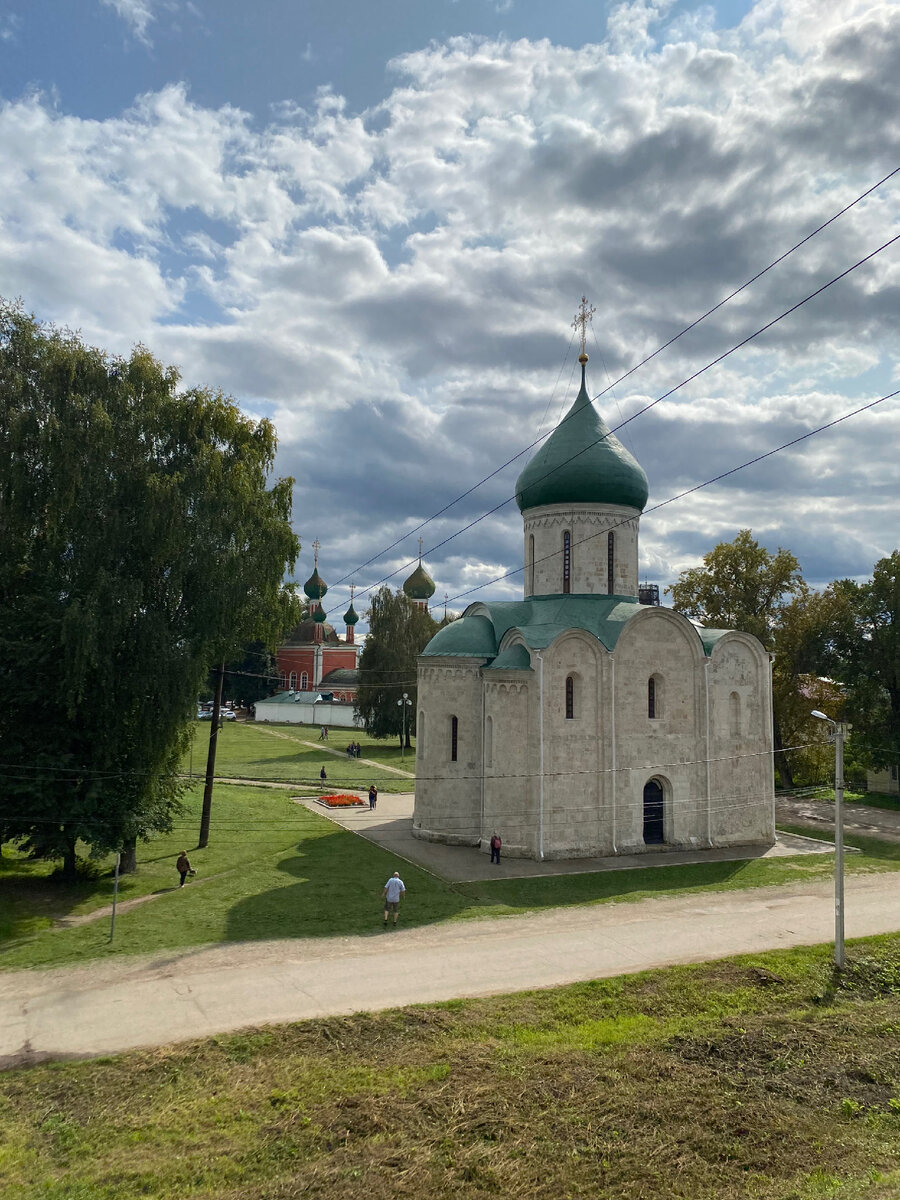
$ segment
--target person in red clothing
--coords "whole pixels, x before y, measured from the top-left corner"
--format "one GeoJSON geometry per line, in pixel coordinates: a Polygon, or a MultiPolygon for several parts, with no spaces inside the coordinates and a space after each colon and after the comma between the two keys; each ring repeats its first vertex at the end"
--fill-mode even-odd
{"type": "Polygon", "coordinates": [[[500,837],[495,830],[490,840],[491,862],[499,865],[500,859],[500,854],[502,841],[500,837]]]}

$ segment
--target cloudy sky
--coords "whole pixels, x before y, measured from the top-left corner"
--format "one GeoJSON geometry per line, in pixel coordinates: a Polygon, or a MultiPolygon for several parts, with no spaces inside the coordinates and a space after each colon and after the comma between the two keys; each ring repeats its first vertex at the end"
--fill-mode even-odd
{"type": "MultiPolygon", "coordinates": [[[[316,536],[331,614],[343,613],[350,578],[365,588],[415,557],[419,524],[446,508],[420,531],[440,602],[520,596],[521,574],[457,598],[522,564],[521,518],[510,498],[525,455],[447,509],[457,497],[551,429],[574,397],[577,347],[570,324],[582,292],[597,306],[589,342],[589,385],[594,395],[900,164],[900,3],[871,0],[612,0],[344,0],[40,0],[0,0],[0,294],[114,352],[143,341],[187,381],[222,387],[250,414],[271,416],[280,434],[279,473],[296,477],[295,524],[304,544],[297,577],[307,577],[316,536]]],[[[900,243],[896,243],[621,431],[651,479],[651,506],[899,387],[900,243]]],[[[746,525],[768,546],[793,549],[811,583],[864,574],[900,541],[900,398],[643,518],[641,575],[662,585],[746,525]]],[[[687,335],[597,401],[613,427],[898,234],[899,174],[687,335]]]]}

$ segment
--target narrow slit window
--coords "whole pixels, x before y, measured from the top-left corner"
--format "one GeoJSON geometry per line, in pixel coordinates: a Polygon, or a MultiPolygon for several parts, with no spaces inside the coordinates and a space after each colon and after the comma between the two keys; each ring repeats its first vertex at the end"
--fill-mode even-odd
{"type": "Polygon", "coordinates": [[[458,719],[454,714],[450,721],[450,751],[451,749],[450,760],[456,763],[458,756],[458,719]]]}
{"type": "Polygon", "coordinates": [[[426,752],[425,731],[425,715],[424,711],[420,710],[418,716],[415,733],[418,757],[424,760],[426,752]]]}
{"type": "Polygon", "coordinates": [[[648,718],[655,719],[657,715],[657,706],[656,683],[655,678],[651,677],[648,681],[648,718]]]}
{"type": "Polygon", "coordinates": [[[741,711],[740,698],[737,692],[731,692],[729,699],[729,718],[730,732],[731,736],[736,737],[740,735],[741,727],[741,711]]]}
{"type": "Polygon", "coordinates": [[[574,677],[568,676],[565,683],[565,716],[567,720],[574,720],[574,714],[575,700],[574,693],[574,677]]]}
{"type": "Polygon", "coordinates": [[[607,568],[608,594],[614,594],[615,574],[615,532],[609,531],[607,541],[607,568]]]}
{"type": "Polygon", "coordinates": [[[563,533],[563,594],[569,594],[571,589],[571,534],[568,530],[563,533]]]}
{"type": "Polygon", "coordinates": [[[529,538],[529,594],[534,594],[535,578],[535,541],[533,533],[529,538]]]}
{"type": "Polygon", "coordinates": [[[485,767],[492,767],[493,733],[493,720],[491,715],[487,715],[485,723],[485,749],[484,753],[485,759],[485,767]]]}

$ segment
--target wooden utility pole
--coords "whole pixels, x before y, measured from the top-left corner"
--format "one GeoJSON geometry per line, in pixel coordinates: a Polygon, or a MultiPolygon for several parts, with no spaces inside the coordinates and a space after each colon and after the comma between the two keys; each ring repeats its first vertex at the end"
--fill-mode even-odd
{"type": "Polygon", "coordinates": [[[210,826],[217,742],[220,723],[220,715],[224,677],[224,662],[218,666],[210,736],[200,830],[197,849],[202,849],[208,846],[210,826]]]}

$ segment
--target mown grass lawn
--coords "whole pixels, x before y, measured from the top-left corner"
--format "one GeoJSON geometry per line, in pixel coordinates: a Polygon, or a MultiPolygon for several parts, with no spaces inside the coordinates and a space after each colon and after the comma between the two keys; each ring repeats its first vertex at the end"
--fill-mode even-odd
{"type": "Polygon", "coordinates": [[[215,791],[210,845],[203,851],[195,850],[203,789],[194,788],[174,832],[139,848],[139,873],[121,878],[120,902],[151,894],[153,898],[137,906],[119,908],[113,944],[108,943],[109,923],[105,918],[73,928],[54,927],[53,917],[84,915],[110,903],[112,894],[112,859],[102,862],[103,878],[70,888],[50,876],[50,866],[21,863],[5,847],[0,874],[0,925],[7,940],[0,942],[0,967],[57,965],[117,954],[137,954],[217,942],[366,932],[378,928],[382,884],[399,864],[416,903],[404,915],[407,925],[447,919],[472,903],[429,873],[398,862],[395,856],[291,801],[291,791],[217,784],[215,791]],[[174,862],[182,848],[187,849],[198,876],[180,890],[174,862]]]}
{"type": "MultiPolygon", "coordinates": [[[[414,745],[402,761],[398,741],[368,739],[363,732],[351,730],[330,730],[327,745],[318,743],[319,727],[265,724],[237,721],[225,723],[217,739],[216,775],[226,778],[288,782],[315,792],[321,790],[320,771],[324,764],[327,775],[327,790],[366,790],[373,781],[380,791],[402,792],[414,789],[415,753],[414,745]],[[410,773],[406,776],[347,757],[346,748],[351,740],[361,743],[362,757],[410,773]]],[[[208,722],[195,722],[193,751],[183,761],[183,769],[201,777],[205,774],[210,726],[208,722]]]]}
{"type": "MultiPolygon", "coordinates": [[[[292,802],[290,790],[216,784],[210,847],[195,851],[202,789],[194,787],[173,832],[139,847],[139,872],[121,879],[115,938],[110,944],[107,915],[73,928],[60,927],[58,918],[83,917],[109,906],[112,895],[112,858],[97,864],[104,874],[69,887],[52,875],[52,865],[23,862],[7,845],[0,861],[0,969],[65,965],[111,956],[183,950],[203,944],[308,936],[366,934],[379,928],[381,887],[392,870],[400,868],[409,891],[402,918],[405,924],[515,915],[537,909],[694,892],[717,891],[829,879],[833,871],[832,855],[655,867],[560,876],[449,884],[292,802]],[[199,876],[180,890],[174,864],[181,848],[187,849],[199,876]],[[153,897],[132,908],[126,902],[145,896],[153,897]]],[[[900,870],[900,844],[848,836],[847,842],[864,850],[847,858],[847,873],[900,870]]]]}
{"type": "Polygon", "coordinates": [[[269,1028],[111,1058],[9,1071],[0,1077],[0,1191],[16,1200],[286,1200],[300,1196],[334,1200],[513,1197],[534,1200],[894,1200],[900,1192],[900,935],[850,944],[850,970],[835,978],[826,947],[788,951],[653,972],[544,991],[269,1028]]]}

